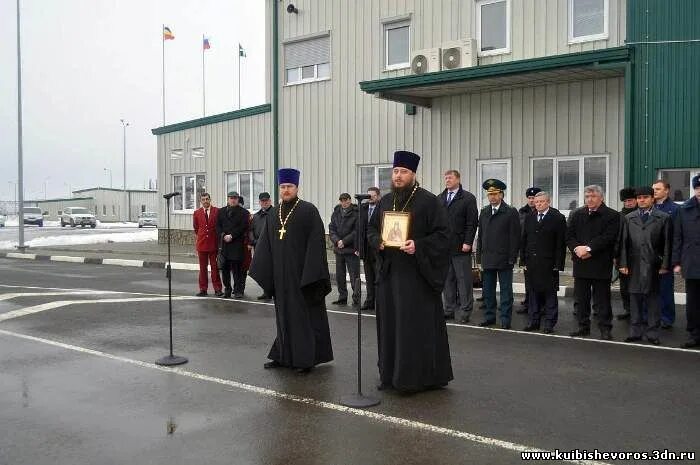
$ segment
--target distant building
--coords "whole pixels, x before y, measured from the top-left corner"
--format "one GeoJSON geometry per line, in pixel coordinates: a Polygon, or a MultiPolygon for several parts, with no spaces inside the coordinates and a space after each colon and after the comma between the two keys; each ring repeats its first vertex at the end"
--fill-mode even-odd
{"type": "Polygon", "coordinates": [[[102,222],[136,222],[139,214],[146,211],[153,212],[158,212],[158,192],[151,190],[129,190],[125,191],[118,189],[96,187],[73,191],[74,197],[42,200],[27,200],[24,205],[40,207],[45,214],[46,219],[52,221],[58,221],[65,207],[84,207],[94,214],[97,219],[102,222]]]}

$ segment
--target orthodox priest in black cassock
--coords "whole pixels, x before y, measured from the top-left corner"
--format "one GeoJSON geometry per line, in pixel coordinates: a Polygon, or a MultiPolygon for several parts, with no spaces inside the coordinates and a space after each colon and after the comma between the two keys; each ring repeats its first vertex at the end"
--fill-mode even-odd
{"type": "Polygon", "coordinates": [[[448,218],[445,208],[435,195],[419,187],[414,176],[421,157],[410,152],[395,152],[392,179],[392,192],[383,197],[368,226],[368,245],[378,251],[377,325],[379,358],[380,390],[392,388],[400,391],[413,392],[445,386],[453,377],[441,294],[447,277],[449,258],[448,218]],[[410,214],[409,238],[401,248],[384,247],[382,239],[382,218],[386,211],[402,211],[410,214]]]}
{"type": "Polygon", "coordinates": [[[297,197],[299,172],[293,169],[280,169],[278,177],[282,202],[270,211],[263,231],[257,243],[249,274],[262,288],[266,295],[274,297],[276,317],[277,336],[268,355],[269,361],[264,368],[285,367],[295,368],[300,372],[308,372],[315,365],[333,360],[333,356],[325,300],[331,289],[326,253],[325,232],[322,220],[316,206],[297,197]]]}

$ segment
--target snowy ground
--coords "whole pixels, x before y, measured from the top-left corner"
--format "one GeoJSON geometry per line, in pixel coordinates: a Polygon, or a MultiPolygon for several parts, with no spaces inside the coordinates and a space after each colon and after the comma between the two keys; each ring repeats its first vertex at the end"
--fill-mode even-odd
{"type": "MultiPolygon", "coordinates": [[[[134,228],[138,228],[138,223],[130,222],[102,222],[98,220],[97,223],[97,229],[113,229],[134,228]]],[[[8,216],[6,222],[6,227],[18,227],[18,220],[17,216],[8,216]]],[[[60,227],[60,221],[54,221],[44,220],[44,228],[56,227],[60,227]]]]}

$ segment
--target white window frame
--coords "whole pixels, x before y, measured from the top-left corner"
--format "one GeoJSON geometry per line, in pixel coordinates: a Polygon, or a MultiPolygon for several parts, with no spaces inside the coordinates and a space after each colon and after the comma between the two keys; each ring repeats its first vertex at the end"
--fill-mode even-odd
{"type": "Polygon", "coordinates": [[[307,66],[314,66],[314,78],[301,78],[302,74],[302,67],[294,68],[285,68],[285,79],[286,83],[285,86],[291,86],[315,82],[327,81],[331,79],[330,72],[330,62],[325,63],[321,63],[307,66]],[[298,70],[300,78],[298,81],[286,81],[287,75],[287,71],[290,69],[294,69],[298,70]],[[318,66],[322,64],[329,64],[329,76],[325,77],[318,77],[318,66]]]}
{"type": "Polygon", "coordinates": [[[205,153],[206,155],[205,149],[202,145],[197,147],[193,147],[191,150],[191,154],[192,158],[205,158],[205,153]]]}
{"type": "Polygon", "coordinates": [[[549,192],[552,206],[558,209],[567,217],[571,210],[558,208],[558,192],[559,188],[558,171],[558,163],[560,162],[576,160],[579,161],[579,184],[580,188],[577,209],[584,205],[584,187],[587,187],[584,183],[585,178],[584,167],[586,158],[605,158],[606,170],[605,177],[606,183],[604,195],[605,200],[609,202],[610,184],[610,158],[609,154],[583,154],[585,155],[554,157],[534,157],[530,159],[530,185],[533,185],[534,173],[533,165],[535,161],[546,160],[553,160],[552,172],[552,192],[549,192]]]}
{"type": "Polygon", "coordinates": [[[182,159],[184,154],[184,149],[180,149],[182,148],[178,149],[171,149],[170,154],[170,158],[173,159],[182,159]]]}
{"type": "Polygon", "coordinates": [[[384,53],[384,70],[387,71],[410,68],[411,50],[411,24],[410,19],[401,19],[403,20],[388,21],[383,23],[384,53]],[[391,65],[388,64],[389,52],[389,31],[396,29],[402,28],[407,26],[408,30],[408,47],[407,60],[406,62],[398,63],[391,65]]]}
{"type": "Polygon", "coordinates": [[[365,164],[363,165],[357,165],[357,180],[358,192],[364,192],[362,189],[366,189],[362,185],[362,176],[361,176],[363,168],[373,168],[374,174],[374,178],[373,183],[370,187],[378,187],[383,193],[382,188],[379,184],[379,169],[387,169],[385,168],[393,169],[393,164],[365,164]]]}
{"type": "Polygon", "coordinates": [[[511,53],[511,0],[475,0],[475,4],[476,14],[475,13],[476,23],[475,28],[477,40],[477,50],[478,56],[491,56],[511,53]],[[506,1],[506,47],[504,48],[485,51],[481,51],[481,10],[482,6],[506,1]]]}
{"type": "Polygon", "coordinates": [[[573,36],[574,30],[574,2],[577,0],[568,0],[568,44],[575,44],[593,41],[603,40],[607,40],[609,37],[609,0],[604,0],[604,8],[603,12],[604,16],[604,29],[603,33],[584,36],[576,37],[573,36]]]}
{"type": "Polygon", "coordinates": [[[173,191],[180,192],[182,201],[183,209],[177,210],[175,208],[175,201],[171,202],[171,212],[174,214],[193,214],[196,209],[199,208],[199,195],[197,191],[196,180],[197,176],[204,176],[206,187],[207,181],[207,174],[204,172],[195,172],[193,173],[171,173],[170,178],[171,185],[173,186],[173,191]],[[194,209],[184,209],[186,190],[184,184],[186,177],[195,177],[195,184],[193,193],[194,197],[194,209]],[[179,187],[174,185],[174,177],[182,177],[182,183],[179,187]]]}
{"type": "MultiPolygon", "coordinates": [[[[495,164],[501,164],[505,163],[507,166],[507,175],[504,181],[507,187],[504,194],[504,200],[507,204],[512,206],[510,193],[512,189],[509,189],[512,184],[512,158],[506,158],[502,159],[477,160],[477,185],[481,191],[484,180],[482,174],[482,168],[484,165],[495,164]]],[[[479,196],[480,200],[483,197],[479,196]]],[[[485,206],[485,203],[480,206],[485,206]]]]}
{"type": "Polygon", "coordinates": [[[228,191],[228,175],[238,175],[238,186],[237,191],[239,194],[244,196],[246,203],[245,208],[252,211],[255,211],[259,209],[258,200],[257,196],[255,196],[253,178],[254,174],[258,173],[262,176],[263,182],[261,192],[265,192],[265,171],[261,169],[259,170],[248,170],[226,171],[224,174],[224,185],[226,190],[228,191]],[[240,175],[248,175],[250,178],[250,183],[251,193],[244,193],[240,191],[240,175]]]}

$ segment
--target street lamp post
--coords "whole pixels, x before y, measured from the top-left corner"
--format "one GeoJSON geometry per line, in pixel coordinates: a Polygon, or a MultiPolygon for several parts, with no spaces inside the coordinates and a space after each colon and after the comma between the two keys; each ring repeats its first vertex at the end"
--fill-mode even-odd
{"type": "Polygon", "coordinates": [[[108,172],[109,172],[110,182],[110,188],[113,188],[112,177],[112,170],[108,168],[103,168],[103,171],[108,172]]]}
{"type": "Polygon", "coordinates": [[[126,127],[129,126],[129,122],[122,118],[120,121],[122,125],[123,131],[123,190],[126,191],[126,178],[127,180],[126,171],[126,127]]]}
{"type": "Polygon", "coordinates": [[[17,184],[18,200],[17,204],[18,212],[18,248],[22,253],[26,249],[24,241],[24,225],[23,218],[24,206],[23,163],[23,129],[22,106],[22,79],[21,40],[20,0],[16,0],[16,14],[17,26],[16,30],[17,38],[17,103],[18,125],[18,177],[17,184]]]}

